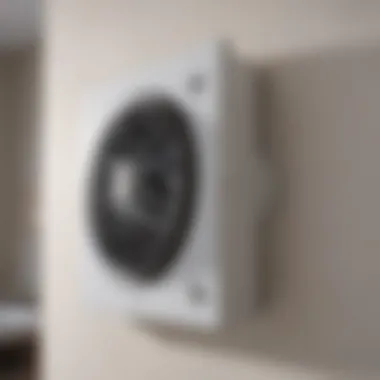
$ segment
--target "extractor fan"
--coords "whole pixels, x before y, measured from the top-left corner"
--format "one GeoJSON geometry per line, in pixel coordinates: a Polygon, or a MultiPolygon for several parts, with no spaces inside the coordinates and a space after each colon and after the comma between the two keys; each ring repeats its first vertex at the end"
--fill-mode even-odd
{"type": "Polygon", "coordinates": [[[82,199],[82,230],[84,258],[83,267],[86,296],[102,308],[112,310],[135,319],[212,329],[248,316],[253,312],[256,295],[256,227],[260,214],[258,190],[261,186],[255,150],[254,83],[228,44],[217,42],[160,67],[144,77],[132,80],[121,80],[101,91],[90,95],[83,110],[82,167],[83,188],[82,199]]]}

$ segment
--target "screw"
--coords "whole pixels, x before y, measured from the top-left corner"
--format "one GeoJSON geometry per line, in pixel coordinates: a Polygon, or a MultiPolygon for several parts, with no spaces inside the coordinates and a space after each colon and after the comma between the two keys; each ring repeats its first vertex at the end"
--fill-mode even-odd
{"type": "Polygon", "coordinates": [[[206,298],[206,294],[205,290],[201,285],[197,284],[194,284],[190,286],[188,290],[188,296],[190,300],[193,304],[200,304],[204,303],[206,298]]]}
{"type": "Polygon", "coordinates": [[[205,86],[205,81],[204,77],[200,74],[193,74],[189,79],[187,84],[189,91],[195,94],[200,94],[203,90],[205,86]]]}

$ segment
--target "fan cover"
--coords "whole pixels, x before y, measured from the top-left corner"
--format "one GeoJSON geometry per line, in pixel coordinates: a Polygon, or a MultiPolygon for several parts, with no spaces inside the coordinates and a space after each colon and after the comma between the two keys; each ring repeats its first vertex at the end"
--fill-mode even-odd
{"type": "Polygon", "coordinates": [[[104,258],[123,272],[132,274],[144,279],[154,279],[163,273],[177,257],[189,229],[192,218],[196,186],[196,156],[191,122],[178,104],[168,99],[152,99],[128,107],[109,124],[98,148],[91,174],[91,182],[89,199],[90,221],[96,241],[104,258]]]}

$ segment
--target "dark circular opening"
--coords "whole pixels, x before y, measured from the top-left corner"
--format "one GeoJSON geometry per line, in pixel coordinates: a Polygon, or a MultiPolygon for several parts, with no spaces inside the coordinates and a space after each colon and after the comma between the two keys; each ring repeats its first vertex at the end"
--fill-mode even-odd
{"type": "Polygon", "coordinates": [[[147,279],[158,277],[176,258],[190,225],[194,203],[195,189],[195,150],[190,121],[183,111],[175,102],[165,99],[156,99],[139,103],[127,109],[111,122],[98,148],[92,172],[89,200],[90,212],[90,221],[96,241],[104,258],[122,270],[147,279]]]}

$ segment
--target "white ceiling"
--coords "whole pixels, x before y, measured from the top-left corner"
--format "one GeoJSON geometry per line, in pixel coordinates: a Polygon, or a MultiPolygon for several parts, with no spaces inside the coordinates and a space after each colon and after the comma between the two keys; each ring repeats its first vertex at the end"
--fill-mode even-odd
{"type": "Polygon", "coordinates": [[[39,0],[0,0],[0,48],[19,47],[33,43],[37,39],[39,28],[39,0]]]}

